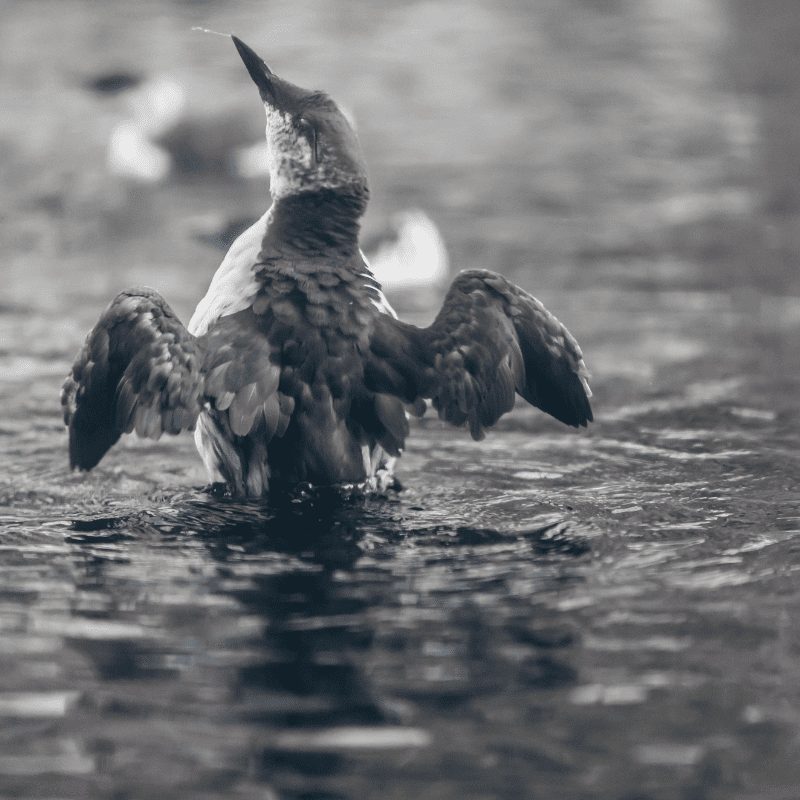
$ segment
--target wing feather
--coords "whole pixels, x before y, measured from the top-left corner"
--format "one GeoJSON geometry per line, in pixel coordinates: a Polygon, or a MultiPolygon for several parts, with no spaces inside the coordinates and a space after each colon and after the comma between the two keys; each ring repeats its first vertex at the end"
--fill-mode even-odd
{"type": "Polygon", "coordinates": [[[274,436],[278,429],[281,418],[280,402],[276,394],[272,394],[263,402],[263,411],[265,423],[265,438],[268,442],[274,436]]]}
{"type": "Polygon", "coordinates": [[[441,418],[457,426],[468,425],[475,440],[483,438],[484,430],[513,408],[515,392],[540,409],[567,424],[577,427],[592,421],[588,375],[580,348],[566,328],[536,299],[495,272],[467,270],[456,277],[434,322],[424,330],[381,314],[374,324],[364,371],[368,389],[395,395],[405,402],[419,404],[421,398],[431,399],[441,418]]]}
{"type": "Polygon", "coordinates": [[[62,396],[65,423],[69,428],[70,465],[85,470],[92,469],[122,434],[136,430],[137,435],[157,439],[164,432],[175,434],[194,425],[200,410],[202,344],[187,332],[168,305],[158,293],[148,288],[136,288],[120,293],[106,309],[89,335],[63,387],[62,396]]]}
{"type": "Polygon", "coordinates": [[[218,414],[226,411],[232,432],[238,436],[247,436],[263,418],[266,425],[267,441],[275,434],[281,435],[288,423],[288,418],[283,425],[281,402],[278,388],[281,377],[281,367],[270,359],[272,348],[265,333],[260,329],[260,318],[249,309],[219,319],[204,336],[209,355],[205,366],[208,371],[204,386],[204,394],[218,414]]]}

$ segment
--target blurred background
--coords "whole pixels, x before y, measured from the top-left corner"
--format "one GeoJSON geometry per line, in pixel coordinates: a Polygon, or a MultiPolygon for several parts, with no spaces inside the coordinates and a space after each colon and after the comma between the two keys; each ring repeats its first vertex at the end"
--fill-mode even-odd
{"type": "Polygon", "coordinates": [[[727,0],[538,0],[534,2],[290,2],[4,2],[0,55],[0,191],[3,291],[6,303],[61,303],[65,296],[85,305],[133,282],[155,285],[186,319],[221,257],[208,244],[238,222],[260,216],[268,202],[268,184],[249,148],[263,137],[263,110],[232,47],[224,38],[192,31],[195,26],[236,33],[257,49],[275,71],[302,86],[324,88],[353,113],[370,167],[373,197],[365,227],[365,240],[381,232],[395,211],[419,206],[433,218],[447,241],[454,270],[488,266],[529,287],[624,280],[640,284],[711,285],[729,291],[755,286],[777,292],[796,289],[798,191],[796,187],[796,13],[792,0],[770,0],[757,4],[727,0]]]}
{"type": "MultiPolygon", "coordinates": [[[[800,757],[800,472],[800,5],[794,0],[330,0],[137,0],[0,0],[0,403],[0,796],[44,799],[175,800],[529,800],[790,800],[797,796],[800,757]],[[581,342],[593,378],[595,423],[578,434],[521,403],[480,444],[429,416],[414,425],[398,474],[405,491],[385,497],[288,507],[229,502],[200,492],[207,478],[189,436],[144,442],[126,436],[89,475],[70,473],[58,393],[76,352],[107,302],[126,286],[153,285],[187,322],[235,234],[267,208],[262,103],[230,40],[192,28],[236,33],[288,81],[328,91],[356,120],[373,187],[362,242],[375,255],[400,218],[423,234],[431,220],[447,247],[450,271],[483,267],[501,272],[543,300],[581,342]]],[[[417,293],[391,290],[390,298],[416,321],[431,317],[445,286],[438,280],[417,293]]]]}

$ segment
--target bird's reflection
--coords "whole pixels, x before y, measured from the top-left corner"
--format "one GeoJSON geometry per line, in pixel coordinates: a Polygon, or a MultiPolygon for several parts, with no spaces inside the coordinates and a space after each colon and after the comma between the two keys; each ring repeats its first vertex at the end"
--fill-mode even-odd
{"type": "MultiPolygon", "coordinates": [[[[373,692],[362,665],[364,653],[372,643],[373,631],[366,618],[367,600],[351,595],[336,575],[353,567],[363,552],[359,544],[364,535],[363,506],[332,493],[294,503],[290,500],[273,504],[266,519],[239,519],[202,536],[211,555],[220,561],[220,572],[224,574],[233,553],[279,552],[299,556],[299,568],[251,576],[250,587],[227,592],[239,602],[243,614],[255,615],[268,621],[261,635],[248,643],[248,649],[257,655],[232,678],[231,715],[239,720],[283,728],[333,728],[338,726],[377,725],[390,721],[373,692]]],[[[341,773],[348,762],[343,754],[302,747],[287,748],[266,746],[258,759],[263,777],[286,773],[314,779],[341,773]]]]}
{"type": "MultiPolygon", "coordinates": [[[[417,748],[430,739],[429,726],[442,715],[515,715],[513,707],[493,708],[512,686],[545,693],[576,685],[578,674],[572,663],[580,641],[559,617],[524,616],[503,596],[506,572],[469,578],[475,557],[463,558],[474,548],[482,548],[488,563],[511,547],[566,564],[587,551],[551,526],[516,534],[480,527],[403,528],[395,497],[348,496],[337,490],[274,497],[270,503],[247,503],[196,493],[127,518],[104,517],[75,523],[69,540],[82,555],[82,591],[104,593],[114,598],[106,611],[95,612],[91,623],[108,625],[105,636],[74,634],[68,643],[92,661],[102,688],[99,711],[108,724],[184,712],[223,730],[254,730],[247,774],[284,789],[312,785],[326,791],[354,777],[377,734],[392,747],[417,748]],[[150,597],[128,618],[119,610],[132,588],[120,582],[118,567],[126,553],[147,553],[161,562],[175,559],[163,574],[143,575],[133,595],[150,597]],[[414,605],[409,599],[426,580],[438,597],[414,605]],[[397,548],[414,555],[401,574],[397,573],[397,548]],[[191,545],[193,570],[175,571],[191,545]]],[[[569,577],[553,570],[553,581],[569,577]]]]}
{"type": "Polygon", "coordinates": [[[252,554],[271,552],[302,556],[304,562],[315,565],[323,571],[350,568],[364,551],[358,546],[368,519],[364,509],[372,503],[361,494],[351,494],[338,488],[324,489],[302,489],[276,494],[267,502],[242,503],[228,497],[214,498],[207,503],[196,502],[183,509],[184,523],[196,521],[199,535],[214,560],[224,563],[242,552],[252,554]]]}

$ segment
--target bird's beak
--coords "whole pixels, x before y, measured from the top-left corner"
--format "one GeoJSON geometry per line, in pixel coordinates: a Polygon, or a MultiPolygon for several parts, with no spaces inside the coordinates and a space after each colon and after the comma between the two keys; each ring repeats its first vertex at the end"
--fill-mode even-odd
{"type": "Polygon", "coordinates": [[[235,36],[231,36],[233,41],[251,77],[258,88],[262,100],[274,107],[278,107],[276,87],[276,77],[263,60],[248,46],[235,36]]]}

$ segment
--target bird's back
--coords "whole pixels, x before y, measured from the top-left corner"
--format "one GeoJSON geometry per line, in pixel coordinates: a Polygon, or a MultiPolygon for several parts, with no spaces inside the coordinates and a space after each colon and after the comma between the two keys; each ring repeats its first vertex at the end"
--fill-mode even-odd
{"type": "Polygon", "coordinates": [[[364,354],[368,351],[370,334],[381,311],[381,296],[359,255],[312,257],[275,253],[262,259],[258,269],[259,290],[250,307],[217,320],[203,337],[207,354],[204,366],[206,395],[211,402],[200,418],[198,444],[205,461],[227,482],[240,485],[251,494],[258,494],[259,484],[308,482],[317,485],[360,482],[369,477],[379,457],[376,446],[393,456],[400,454],[408,428],[401,400],[367,389],[364,374],[364,354]]]}

